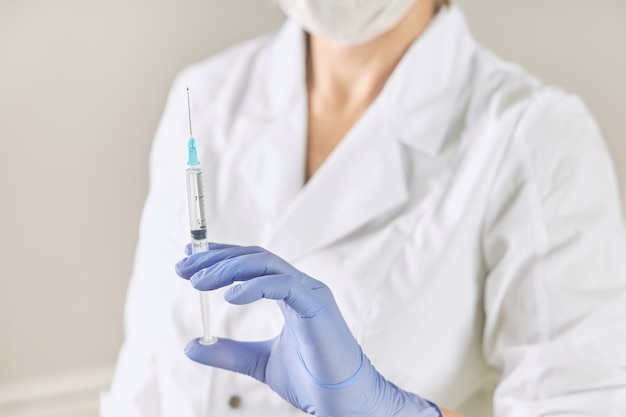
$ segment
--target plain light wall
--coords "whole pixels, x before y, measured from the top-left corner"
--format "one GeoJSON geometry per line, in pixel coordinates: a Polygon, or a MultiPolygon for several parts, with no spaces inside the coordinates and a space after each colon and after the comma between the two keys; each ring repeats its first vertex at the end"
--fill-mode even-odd
{"type": "MultiPolygon", "coordinates": [[[[149,148],[171,81],[178,70],[235,42],[277,27],[283,18],[270,0],[171,0],[167,1],[77,0],[0,0],[0,295],[0,387],[15,381],[100,366],[112,367],[122,339],[123,300],[131,270],[141,208],[147,192],[147,164],[149,148]]],[[[616,161],[623,190],[626,183],[626,105],[626,0],[459,0],[477,38],[504,58],[517,61],[543,79],[582,96],[596,116],[616,161]]]]}

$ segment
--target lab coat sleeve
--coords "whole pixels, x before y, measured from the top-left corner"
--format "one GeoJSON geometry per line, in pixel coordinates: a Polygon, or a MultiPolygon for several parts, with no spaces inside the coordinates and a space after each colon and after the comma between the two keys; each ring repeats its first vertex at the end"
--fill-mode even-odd
{"type": "Polygon", "coordinates": [[[484,291],[485,323],[483,337],[484,357],[501,374],[494,398],[494,417],[626,416],[626,240],[618,189],[610,160],[597,127],[580,100],[554,90],[543,90],[536,96],[516,127],[491,188],[483,235],[484,262],[488,271],[484,291]]]}

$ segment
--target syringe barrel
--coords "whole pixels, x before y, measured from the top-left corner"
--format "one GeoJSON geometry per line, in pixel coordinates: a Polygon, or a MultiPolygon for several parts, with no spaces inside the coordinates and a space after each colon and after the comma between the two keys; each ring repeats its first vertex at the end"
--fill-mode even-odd
{"type": "MultiPolygon", "coordinates": [[[[206,224],[204,191],[202,177],[202,172],[198,165],[188,167],[186,171],[188,199],[189,216],[191,236],[191,245],[192,253],[197,253],[209,251],[209,242],[207,236],[207,229],[206,224]]],[[[209,293],[201,291],[200,294],[203,336],[200,340],[200,344],[209,345],[214,343],[218,340],[211,335],[209,300],[209,293]]]]}
{"type": "Polygon", "coordinates": [[[204,191],[202,177],[202,172],[198,165],[198,167],[189,167],[186,171],[188,199],[189,218],[191,235],[192,241],[204,241],[207,237],[206,217],[204,191]]]}

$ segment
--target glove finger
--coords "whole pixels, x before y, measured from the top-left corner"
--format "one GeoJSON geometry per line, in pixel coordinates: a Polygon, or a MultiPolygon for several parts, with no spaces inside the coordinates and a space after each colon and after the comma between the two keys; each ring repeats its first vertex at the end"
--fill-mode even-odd
{"type": "Polygon", "coordinates": [[[243,283],[231,288],[225,293],[224,298],[229,302],[233,304],[248,304],[261,299],[265,299],[282,300],[298,314],[299,318],[310,318],[315,317],[321,308],[311,289],[302,284],[302,281],[291,275],[285,274],[280,275],[271,275],[259,277],[243,283]]]}
{"type": "Polygon", "coordinates": [[[264,252],[263,248],[253,247],[227,247],[223,248],[217,245],[217,248],[205,252],[194,254],[179,261],[175,267],[177,274],[183,278],[188,279],[193,275],[199,271],[226,259],[248,254],[253,253],[264,252]]]}
{"type": "Polygon", "coordinates": [[[361,353],[360,348],[337,307],[327,287],[320,283],[308,278],[305,274],[301,280],[290,275],[263,276],[228,289],[223,297],[232,304],[246,304],[262,299],[283,300],[288,309],[283,311],[286,322],[292,323],[289,327],[299,341],[298,348],[302,360],[311,376],[320,384],[338,384],[350,378],[361,365],[361,353]]]}
{"type": "Polygon", "coordinates": [[[248,281],[262,276],[288,274],[299,274],[296,270],[280,258],[268,252],[259,252],[226,259],[204,269],[193,275],[190,280],[194,288],[204,291],[212,290],[229,285],[236,281],[248,281]]]}
{"type": "Polygon", "coordinates": [[[189,342],[185,348],[185,354],[192,360],[202,364],[236,372],[250,376],[262,382],[266,381],[265,374],[273,339],[259,342],[240,342],[223,338],[219,338],[216,343],[209,345],[204,345],[199,342],[199,339],[195,339],[189,342]]]}

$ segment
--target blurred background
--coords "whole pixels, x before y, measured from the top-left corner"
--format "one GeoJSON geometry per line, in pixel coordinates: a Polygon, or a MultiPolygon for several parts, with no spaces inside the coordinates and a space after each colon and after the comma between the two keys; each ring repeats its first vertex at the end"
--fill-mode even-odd
{"type": "MultiPolygon", "coordinates": [[[[0,0],[0,255],[0,417],[96,417],[98,393],[108,385],[122,338],[122,318],[125,293],[131,271],[140,215],[148,185],[147,170],[150,145],[173,77],[182,67],[206,57],[238,41],[278,28],[284,18],[271,0],[0,0]]],[[[457,0],[467,15],[476,38],[504,58],[518,62],[543,79],[582,96],[598,120],[616,164],[624,196],[626,186],[626,0],[457,0]]]]}

